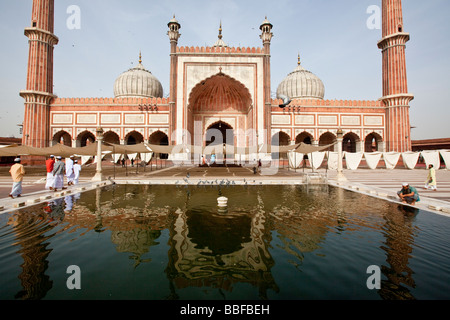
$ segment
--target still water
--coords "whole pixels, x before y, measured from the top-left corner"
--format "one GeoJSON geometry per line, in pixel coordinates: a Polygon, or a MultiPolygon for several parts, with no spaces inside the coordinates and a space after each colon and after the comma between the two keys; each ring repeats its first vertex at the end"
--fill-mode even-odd
{"type": "Polygon", "coordinates": [[[450,299],[450,218],[425,211],[413,210],[381,200],[329,186],[168,186],[116,185],[90,191],[0,215],[0,299],[142,299],[161,300],[172,299],[189,300],[212,299],[217,300],[272,299],[450,299]],[[369,289],[367,283],[373,272],[367,273],[369,265],[380,269],[381,289],[369,289]],[[227,211],[217,208],[217,198],[222,195],[229,199],[227,211]],[[79,284],[81,289],[68,289],[68,282],[79,284]],[[68,266],[78,266],[79,272],[68,271],[68,266]]]}

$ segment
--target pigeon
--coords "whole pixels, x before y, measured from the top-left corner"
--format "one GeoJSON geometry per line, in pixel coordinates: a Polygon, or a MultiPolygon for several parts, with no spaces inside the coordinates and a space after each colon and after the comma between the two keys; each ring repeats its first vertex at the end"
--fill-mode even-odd
{"type": "Polygon", "coordinates": [[[280,108],[284,108],[291,103],[292,100],[288,97],[284,95],[281,94],[277,97],[283,100],[283,103],[279,105],[280,108]]]}

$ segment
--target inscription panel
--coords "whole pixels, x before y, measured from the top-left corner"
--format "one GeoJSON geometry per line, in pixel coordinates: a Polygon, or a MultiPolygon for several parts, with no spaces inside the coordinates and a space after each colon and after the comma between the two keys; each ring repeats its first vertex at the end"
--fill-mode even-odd
{"type": "Polygon", "coordinates": [[[72,124],[73,122],[73,115],[71,114],[53,114],[52,120],[53,124],[72,124]]]}
{"type": "Polygon", "coordinates": [[[144,115],[142,114],[126,114],[125,117],[125,124],[144,124],[145,120],[144,115]]]}

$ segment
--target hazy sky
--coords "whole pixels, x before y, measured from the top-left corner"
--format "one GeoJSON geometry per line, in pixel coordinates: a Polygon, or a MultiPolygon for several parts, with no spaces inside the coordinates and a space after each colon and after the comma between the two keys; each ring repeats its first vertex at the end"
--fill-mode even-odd
{"type": "MultiPolygon", "coordinates": [[[[376,46],[381,37],[381,30],[368,28],[366,22],[372,14],[366,12],[370,5],[381,6],[381,0],[241,0],[237,1],[197,0],[146,1],[142,0],[56,0],[55,5],[55,33],[60,40],[54,51],[54,93],[61,97],[113,97],[113,83],[120,74],[138,63],[139,50],[145,67],[162,82],[165,97],[169,94],[170,49],[167,24],[174,14],[181,25],[179,46],[212,46],[217,39],[220,20],[223,28],[223,39],[229,46],[244,47],[262,47],[259,27],[266,17],[274,25],[271,49],[271,87],[274,97],[278,84],[297,66],[297,56],[300,52],[303,66],[321,78],[325,86],[325,99],[376,100],[382,96],[381,77],[381,52],[376,46]],[[72,4],[80,8],[80,29],[69,29],[66,22],[72,15],[66,11],[72,4]]],[[[450,0],[403,0],[404,30],[412,35],[406,49],[409,92],[415,95],[410,111],[413,139],[450,138],[450,39],[450,0]]],[[[28,54],[28,40],[24,35],[24,28],[31,26],[32,0],[0,1],[0,34],[2,46],[0,53],[0,136],[20,136],[18,124],[23,122],[24,102],[18,91],[25,89],[28,54]]]]}

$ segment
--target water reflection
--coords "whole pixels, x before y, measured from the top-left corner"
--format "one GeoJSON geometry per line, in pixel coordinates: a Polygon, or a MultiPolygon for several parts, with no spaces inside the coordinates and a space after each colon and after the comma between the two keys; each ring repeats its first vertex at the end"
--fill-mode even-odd
{"type": "Polygon", "coordinates": [[[397,211],[392,211],[384,215],[385,223],[383,227],[385,237],[385,241],[382,247],[387,253],[386,262],[389,264],[381,267],[382,272],[387,278],[387,280],[382,280],[382,284],[379,293],[383,299],[392,300],[396,299],[401,300],[414,300],[415,298],[408,288],[415,288],[416,284],[413,277],[414,271],[409,267],[409,263],[413,249],[414,239],[416,235],[413,222],[418,211],[418,209],[405,206],[399,205],[397,211]]]}
{"type": "Polygon", "coordinates": [[[46,294],[53,286],[53,282],[46,273],[48,266],[48,256],[52,250],[48,248],[51,236],[44,235],[45,233],[52,230],[55,226],[52,222],[60,219],[60,210],[54,213],[50,205],[44,208],[45,211],[37,212],[30,209],[24,209],[10,216],[7,223],[10,227],[15,240],[14,246],[20,247],[16,252],[23,259],[23,263],[20,265],[21,271],[18,277],[21,283],[22,289],[14,295],[14,299],[29,300],[35,300],[44,298],[46,294]]]}
{"type": "MultiPolygon", "coordinates": [[[[43,299],[53,286],[53,280],[45,273],[49,265],[50,243],[57,240],[55,235],[70,231],[77,240],[91,232],[108,236],[117,253],[127,253],[133,269],[153,266],[149,254],[153,250],[161,250],[163,230],[168,232],[168,239],[163,240],[168,247],[168,261],[165,271],[170,290],[169,299],[178,299],[180,290],[188,288],[212,288],[231,293],[238,284],[248,284],[257,289],[259,299],[267,299],[270,291],[276,294],[282,291],[273,273],[274,266],[287,263],[279,258],[279,251],[290,257],[287,262],[301,271],[306,268],[304,255],[328,247],[327,238],[331,232],[339,238],[357,232],[375,231],[382,234],[384,241],[378,245],[386,252],[386,264],[381,266],[385,279],[378,293],[382,299],[415,299],[409,290],[416,288],[415,274],[409,265],[416,235],[414,223],[417,212],[403,206],[395,207],[391,204],[327,186],[302,188],[293,186],[275,187],[264,186],[256,187],[159,187],[126,185],[128,186],[112,186],[86,193],[67,196],[35,207],[21,210],[11,215],[8,222],[16,241],[10,245],[20,248],[17,252],[23,260],[19,277],[23,289],[14,295],[16,299],[43,299]],[[217,208],[217,197],[222,194],[232,199],[226,211],[217,208]],[[371,210],[375,200],[378,214],[371,210]]],[[[120,254],[114,259],[122,259],[120,254]]]]}

